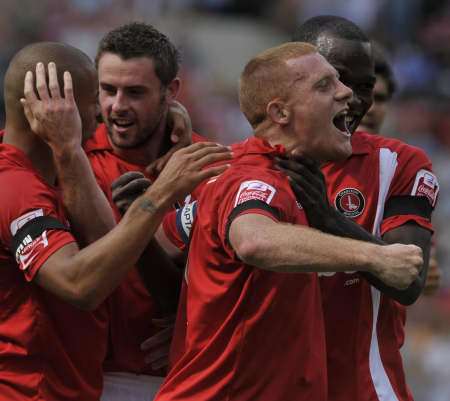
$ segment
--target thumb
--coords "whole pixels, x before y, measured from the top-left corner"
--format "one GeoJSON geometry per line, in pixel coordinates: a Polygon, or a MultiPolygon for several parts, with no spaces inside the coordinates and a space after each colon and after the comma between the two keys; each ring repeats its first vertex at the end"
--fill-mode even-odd
{"type": "Polygon", "coordinates": [[[23,108],[25,116],[29,123],[32,128],[33,128],[34,116],[30,107],[26,99],[22,98],[21,97],[20,102],[23,108]]]}

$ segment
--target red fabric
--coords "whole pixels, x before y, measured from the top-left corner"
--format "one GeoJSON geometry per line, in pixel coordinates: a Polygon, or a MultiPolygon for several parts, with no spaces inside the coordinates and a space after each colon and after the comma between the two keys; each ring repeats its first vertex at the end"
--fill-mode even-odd
{"type": "MultiPolygon", "coordinates": [[[[110,339],[108,355],[104,365],[105,371],[120,371],[162,376],[165,372],[162,370],[155,371],[144,361],[145,353],[139,348],[142,342],[162,329],[152,325],[152,318],[159,317],[156,303],[148,292],[143,283],[136,268],[132,268],[128,273],[126,277],[119,286],[108,299],[110,322],[110,339]]],[[[120,214],[112,202],[111,183],[121,175],[129,171],[140,171],[150,179],[154,181],[155,177],[150,177],[145,171],[146,165],[141,165],[128,162],[115,154],[109,140],[107,130],[104,124],[100,124],[93,137],[86,141],[84,147],[89,159],[98,183],[110,202],[115,212],[118,222],[120,218],[120,214]]],[[[204,141],[203,136],[193,133],[193,141],[204,141]]]]}
{"type": "Polygon", "coordinates": [[[61,230],[45,230],[37,240],[27,244],[17,255],[21,265],[17,264],[10,245],[13,233],[22,225],[17,223],[31,220],[31,216],[51,216],[66,224],[61,198],[56,189],[49,186],[37,173],[23,152],[10,145],[0,145],[0,184],[1,188],[0,231],[0,261],[1,265],[0,284],[0,401],[23,400],[44,401],[95,401],[99,399],[102,386],[102,362],[105,356],[107,332],[105,309],[101,307],[96,313],[84,312],[64,302],[33,283],[33,279],[48,257],[67,244],[75,241],[69,232],[61,230]]]}
{"type": "MultiPolygon", "coordinates": [[[[381,369],[370,368],[371,343],[373,353],[375,344],[378,345],[382,364],[394,393],[399,401],[412,401],[412,396],[406,384],[400,351],[404,337],[405,308],[372,288],[364,279],[354,272],[322,274],[320,282],[322,291],[327,341],[329,385],[329,401],[371,401],[378,400],[374,384],[381,369]],[[372,339],[372,327],[375,317],[377,321],[376,329],[377,339],[372,339]]],[[[360,193],[364,200],[364,207],[360,214],[354,217],[354,221],[370,232],[377,232],[374,226],[380,187],[380,149],[387,149],[394,154],[397,163],[386,199],[398,195],[411,195],[417,173],[422,169],[431,171],[431,163],[422,150],[392,139],[366,133],[358,132],[352,136],[353,155],[344,162],[326,165],[323,169],[327,184],[330,202],[336,204],[340,201],[348,214],[359,214],[360,198],[353,194],[360,193]],[[352,206],[353,212],[346,206],[352,206]]],[[[414,222],[432,231],[431,222],[423,217],[409,214],[382,218],[379,227],[381,235],[410,221],[414,222]]]]}
{"type": "MultiPolygon", "coordinates": [[[[247,401],[326,400],[326,366],[320,293],[316,274],[287,274],[270,272],[242,263],[237,257],[226,239],[229,217],[243,190],[241,186],[245,181],[252,181],[253,199],[261,199],[261,194],[271,192],[273,197],[262,196],[267,204],[279,213],[280,221],[306,225],[305,213],[298,207],[288,182],[272,165],[272,157],[281,152],[282,148],[273,148],[259,139],[252,138],[234,148],[235,159],[232,167],[216,179],[205,185],[199,196],[198,217],[193,227],[186,276],[185,295],[181,303],[177,324],[186,327],[186,336],[182,353],[169,373],[156,399],[160,401],[171,400],[226,400],[247,401]],[[188,323],[182,321],[185,313],[188,323]]],[[[266,209],[253,207],[241,213],[260,213],[274,217],[266,209]]]]}

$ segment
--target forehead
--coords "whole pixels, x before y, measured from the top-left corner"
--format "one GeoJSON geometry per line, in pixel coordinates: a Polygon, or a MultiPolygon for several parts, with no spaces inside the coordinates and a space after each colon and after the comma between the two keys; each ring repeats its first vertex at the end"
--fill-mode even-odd
{"type": "Polygon", "coordinates": [[[351,40],[334,37],[334,36],[324,33],[317,39],[317,46],[321,54],[341,73],[350,74],[361,77],[365,76],[370,77],[374,77],[374,66],[371,45],[369,42],[364,42],[357,40],[351,40]]]}
{"type": "Polygon", "coordinates": [[[299,80],[311,80],[320,79],[323,75],[336,74],[335,68],[322,56],[318,53],[312,53],[302,56],[301,56],[287,60],[286,63],[292,76],[293,76],[294,81],[299,80]]]}
{"type": "Polygon", "coordinates": [[[111,53],[104,53],[100,58],[98,62],[98,74],[100,83],[112,83],[127,86],[148,86],[159,81],[155,71],[154,60],[148,57],[138,57],[127,59],[123,59],[118,55],[111,53]]]}

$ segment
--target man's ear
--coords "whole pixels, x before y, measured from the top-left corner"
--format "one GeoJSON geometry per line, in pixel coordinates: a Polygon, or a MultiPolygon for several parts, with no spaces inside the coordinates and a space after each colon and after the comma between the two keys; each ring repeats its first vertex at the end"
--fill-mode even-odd
{"type": "Polygon", "coordinates": [[[166,98],[169,102],[176,99],[177,96],[179,92],[181,86],[181,82],[179,78],[177,76],[176,78],[172,80],[169,84],[166,89],[166,98]]]}
{"type": "Polygon", "coordinates": [[[266,112],[269,118],[275,123],[281,125],[287,125],[290,120],[290,113],[286,106],[284,102],[279,99],[276,99],[269,102],[266,108],[266,112]]]}

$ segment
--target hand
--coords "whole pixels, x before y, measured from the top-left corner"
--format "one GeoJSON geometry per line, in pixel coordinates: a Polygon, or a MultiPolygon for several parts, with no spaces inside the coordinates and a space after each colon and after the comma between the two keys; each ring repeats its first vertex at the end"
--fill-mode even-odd
{"type": "Polygon", "coordinates": [[[143,342],[141,345],[141,350],[148,352],[145,357],[145,362],[151,365],[153,370],[158,370],[163,368],[167,369],[169,364],[170,345],[173,336],[175,319],[171,316],[166,318],[158,319],[152,319],[152,323],[157,327],[160,327],[162,330],[143,342]]]}
{"type": "Polygon", "coordinates": [[[292,189],[298,201],[304,209],[308,219],[309,224],[313,227],[326,231],[326,227],[330,224],[329,220],[332,219],[335,214],[328,201],[326,185],[324,176],[320,169],[318,163],[308,158],[300,156],[292,156],[288,159],[282,158],[276,158],[276,167],[287,175],[292,189]]]}
{"type": "Polygon", "coordinates": [[[134,200],[144,193],[151,184],[150,180],[145,177],[141,172],[131,171],[122,175],[112,182],[111,187],[112,195],[112,199],[120,213],[123,215],[134,200]]]}
{"type": "Polygon", "coordinates": [[[372,273],[389,286],[399,289],[405,289],[409,287],[418,276],[423,266],[423,256],[421,248],[414,245],[393,244],[393,245],[378,246],[376,252],[371,260],[374,268],[372,273]]]}
{"type": "Polygon", "coordinates": [[[170,130],[170,138],[173,145],[167,153],[154,161],[147,167],[146,171],[153,176],[157,176],[162,170],[172,155],[178,150],[191,144],[192,142],[192,126],[189,114],[184,106],[177,101],[172,101],[169,107],[167,118],[167,130],[170,130]]]}
{"type": "Polygon", "coordinates": [[[26,72],[24,83],[24,98],[20,99],[26,117],[33,132],[37,135],[49,145],[55,153],[76,147],[81,147],[82,129],[82,123],[74,97],[72,79],[68,71],[64,71],[64,97],[61,97],[57,74],[57,69],[55,63],[51,62],[48,65],[48,86],[46,82],[45,66],[41,63],[36,64],[36,88],[39,98],[36,96],[33,73],[30,71],[26,72]]]}
{"type": "Polygon", "coordinates": [[[225,171],[229,166],[229,164],[223,164],[217,165],[217,162],[232,159],[232,154],[229,148],[225,146],[209,142],[198,142],[175,152],[151,187],[147,190],[146,194],[150,196],[153,201],[160,201],[166,206],[185,198],[191,192],[204,180],[218,175],[225,171]],[[215,163],[213,167],[205,167],[215,163]]]}
{"type": "Polygon", "coordinates": [[[432,254],[430,258],[428,270],[425,285],[423,291],[424,295],[430,296],[436,294],[440,287],[441,275],[441,269],[439,268],[436,256],[432,254]]]}

